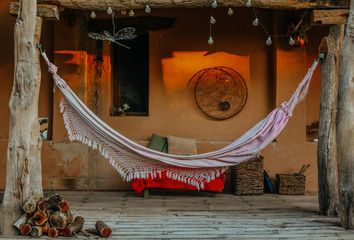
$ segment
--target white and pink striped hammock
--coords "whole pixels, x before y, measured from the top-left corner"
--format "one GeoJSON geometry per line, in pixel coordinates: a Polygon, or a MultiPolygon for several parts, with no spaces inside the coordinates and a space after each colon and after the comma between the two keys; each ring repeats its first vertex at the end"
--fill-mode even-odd
{"type": "Polygon", "coordinates": [[[213,180],[225,171],[226,167],[236,165],[244,161],[251,159],[275,139],[286,125],[296,105],[304,99],[307,94],[311,78],[318,63],[319,62],[315,61],[294,93],[288,101],[283,103],[255,126],[229,145],[219,150],[202,154],[185,156],[168,154],[156,151],[145,147],[127,138],[110,127],[95,115],[76,95],[65,82],[57,73],[57,67],[50,62],[43,51],[42,55],[48,66],[48,70],[52,75],[57,86],[62,92],[63,98],[60,104],[61,110],[70,141],[79,141],[94,149],[98,149],[101,155],[108,159],[111,164],[125,180],[153,178],[159,176],[165,170],[167,177],[192,185],[200,189],[204,189],[204,183],[213,180]]]}

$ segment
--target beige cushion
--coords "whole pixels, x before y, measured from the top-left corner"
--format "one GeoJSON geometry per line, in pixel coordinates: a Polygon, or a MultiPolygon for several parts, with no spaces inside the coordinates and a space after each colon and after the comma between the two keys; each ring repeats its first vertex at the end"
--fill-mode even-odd
{"type": "Polygon", "coordinates": [[[176,137],[168,135],[167,137],[168,145],[168,153],[172,154],[181,155],[190,155],[197,154],[197,150],[196,141],[195,139],[191,139],[176,137]]]}

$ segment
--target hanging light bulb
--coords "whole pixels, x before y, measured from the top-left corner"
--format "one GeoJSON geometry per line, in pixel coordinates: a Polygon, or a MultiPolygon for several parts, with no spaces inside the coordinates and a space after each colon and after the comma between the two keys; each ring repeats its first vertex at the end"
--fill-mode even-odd
{"type": "Polygon", "coordinates": [[[266,45],[270,46],[271,44],[272,46],[272,40],[271,36],[269,36],[266,41],[266,45]]]}
{"type": "Polygon", "coordinates": [[[291,37],[289,39],[289,45],[293,46],[295,43],[294,39],[291,37]]]}
{"type": "Polygon", "coordinates": [[[132,8],[129,12],[129,16],[132,17],[136,14],[134,12],[132,8]]]}
{"type": "Polygon", "coordinates": [[[251,7],[252,5],[252,4],[251,0],[246,0],[246,3],[245,3],[247,7],[251,7]]]}
{"type": "Polygon", "coordinates": [[[211,8],[217,8],[218,5],[217,0],[215,0],[213,1],[211,6],[213,7],[211,8]]]}
{"type": "Polygon", "coordinates": [[[93,20],[94,19],[96,18],[96,13],[93,11],[91,11],[90,16],[93,20]]]}
{"type": "Polygon", "coordinates": [[[145,12],[147,13],[151,13],[151,9],[149,5],[146,5],[145,8],[145,12]]]}
{"type": "Polygon", "coordinates": [[[255,18],[252,24],[254,25],[252,26],[256,26],[255,27],[259,25],[259,19],[257,18],[255,18]]]}
{"type": "Polygon", "coordinates": [[[123,9],[120,11],[122,15],[125,15],[127,12],[127,10],[123,9]]]}
{"type": "Polygon", "coordinates": [[[227,14],[230,16],[234,14],[234,10],[233,12],[232,8],[228,8],[227,14]]]}
{"type": "Polygon", "coordinates": [[[108,7],[106,13],[108,14],[112,14],[113,12],[112,8],[110,7],[108,7]]]}
{"type": "Polygon", "coordinates": [[[208,44],[211,45],[215,42],[214,41],[211,35],[208,40],[208,44]]]}
{"type": "Polygon", "coordinates": [[[210,24],[215,24],[216,23],[216,19],[212,16],[210,18],[210,24]]]}

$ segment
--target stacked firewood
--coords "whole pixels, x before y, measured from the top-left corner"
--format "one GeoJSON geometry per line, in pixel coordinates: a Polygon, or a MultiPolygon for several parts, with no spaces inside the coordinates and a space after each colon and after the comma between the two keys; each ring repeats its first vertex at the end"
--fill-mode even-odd
{"type": "Polygon", "coordinates": [[[83,229],[84,223],[84,218],[80,216],[74,216],[71,212],[69,202],[58,194],[53,194],[45,198],[39,195],[35,195],[26,200],[23,205],[22,208],[25,213],[18,219],[14,225],[19,231],[21,235],[26,236],[30,235],[33,237],[39,237],[45,234],[55,239],[58,236],[71,237],[81,233],[88,237],[93,234],[103,237],[109,237],[112,231],[103,221],[97,221],[94,229],[83,229]]]}

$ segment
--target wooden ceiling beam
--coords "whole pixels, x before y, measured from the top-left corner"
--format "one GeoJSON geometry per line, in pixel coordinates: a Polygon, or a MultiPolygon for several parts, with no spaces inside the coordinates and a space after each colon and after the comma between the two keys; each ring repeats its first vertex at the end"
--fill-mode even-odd
{"type": "Polygon", "coordinates": [[[334,24],[345,24],[348,22],[349,10],[347,9],[335,9],[331,10],[313,10],[312,14],[311,15],[311,24],[314,25],[318,25],[325,24],[329,25],[334,24]]]}
{"type": "MultiPolygon", "coordinates": [[[[37,15],[38,17],[42,17],[48,19],[55,20],[59,20],[59,8],[57,5],[47,4],[37,4],[37,15]]],[[[17,2],[10,2],[9,7],[9,13],[12,15],[17,16],[19,11],[19,3],[17,2]]]]}
{"type": "MultiPolygon", "coordinates": [[[[207,7],[211,7],[211,0],[38,0],[38,2],[58,5],[70,9],[104,11],[109,6],[116,10],[127,9],[144,9],[146,4],[153,8],[188,8],[207,7]]],[[[284,9],[293,10],[311,8],[317,9],[320,8],[349,8],[349,0],[335,1],[320,1],[288,0],[251,0],[253,6],[259,8],[284,9]]],[[[246,0],[218,0],[218,6],[223,7],[244,7],[246,0]]]]}

